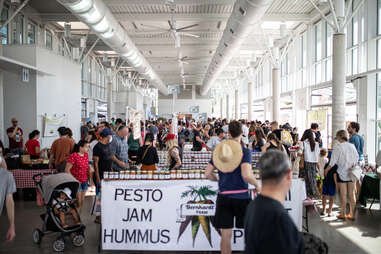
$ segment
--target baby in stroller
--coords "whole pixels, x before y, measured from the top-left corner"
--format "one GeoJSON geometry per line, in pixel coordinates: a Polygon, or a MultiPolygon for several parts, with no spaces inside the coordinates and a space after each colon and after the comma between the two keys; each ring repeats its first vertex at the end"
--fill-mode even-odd
{"type": "Polygon", "coordinates": [[[36,244],[40,244],[43,237],[49,233],[60,233],[53,243],[53,249],[57,252],[62,252],[65,247],[65,242],[68,237],[70,237],[74,246],[79,247],[85,243],[85,227],[81,222],[80,215],[75,207],[76,203],[76,197],[80,184],[71,174],[63,173],[56,174],[42,174],[34,175],[33,178],[37,188],[37,204],[46,208],[46,211],[40,216],[43,223],[41,229],[36,227],[33,231],[33,240],[36,244]]]}
{"type": "Polygon", "coordinates": [[[74,201],[71,197],[71,190],[67,187],[62,190],[60,190],[58,194],[58,198],[54,198],[52,204],[53,210],[54,208],[54,213],[59,216],[61,223],[62,227],[66,229],[66,228],[70,227],[66,224],[65,215],[66,213],[70,213],[72,215],[76,225],[80,225],[81,224],[77,211],[76,212],[73,206],[74,206],[74,201]]]}

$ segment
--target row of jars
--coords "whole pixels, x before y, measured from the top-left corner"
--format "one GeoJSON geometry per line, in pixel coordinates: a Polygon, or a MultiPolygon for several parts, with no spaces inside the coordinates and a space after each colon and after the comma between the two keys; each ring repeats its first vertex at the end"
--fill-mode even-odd
{"type": "Polygon", "coordinates": [[[113,172],[104,172],[104,179],[107,180],[172,180],[201,179],[205,179],[205,170],[181,170],[159,171],[155,171],[125,170],[127,171],[113,172]]]}

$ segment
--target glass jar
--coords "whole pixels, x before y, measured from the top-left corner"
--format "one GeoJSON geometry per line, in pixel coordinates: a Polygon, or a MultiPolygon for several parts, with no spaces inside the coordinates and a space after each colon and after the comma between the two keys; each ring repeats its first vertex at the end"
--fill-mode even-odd
{"type": "Polygon", "coordinates": [[[131,180],[135,180],[136,178],[136,171],[135,170],[131,170],[130,173],[130,178],[131,180]]]}
{"type": "Polygon", "coordinates": [[[153,173],[153,180],[159,180],[159,171],[157,170],[156,169],[153,173]]]}
{"type": "Polygon", "coordinates": [[[166,170],[168,171],[165,171],[165,180],[170,180],[171,179],[171,175],[170,171],[166,170]]]}
{"type": "Polygon", "coordinates": [[[201,179],[206,179],[205,174],[205,170],[200,170],[201,179]]]}
{"type": "Polygon", "coordinates": [[[177,174],[176,170],[171,170],[170,173],[170,177],[173,181],[174,180],[177,178],[177,174]]]}
{"type": "Polygon", "coordinates": [[[182,170],[182,178],[185,179],[189,179],[189,174],[188,170],[182,170]]]}
{"type": "Polygon", "coordinates": [[[125,173],[124,178],[126,179],[124,180],[129,180],[130,178],[130,170],[126,170],[125,173]]]}
{"type": "Polygon", "coordinates": [[[189,179],[195,179],[195,170],[189,170],[189,179]]]}
{"type": "Polygon", "coordinates": [[[109,180],[110,179],[109,176],[109,172],[104,172],[104,180],[109,180]]]}
{"type": "Polygon", "coordinates": [[[148,170],[146,179],[148,180],[152,180],[153,178],[153,171],[149,171],[148,170]]]}
{"type": "Polygon", "coordinates": [[[141,180],[146,180],[148,176],[148,172],[146,171],[142,171],[141,174],[141,180]]]}
{"type": "Polygon", "coordinates": [[[159,180],[165,180],[165,172],[164,171],[160,171],[159,174],[159,180]]]}
{"type": "Polygon", "coordinates": [[[200,179],[201,178],[200,171],[201,170],[194,170],[194,179],[200,179]]]}
{"type": "Polygon", "coordinates": [[[142,178],[142,173],[139,169],[137,172],[136,170],[136,180],[141,180],[142,178]]]}
{"type": "Polygon", "coordinates": [[[182,170],[177,170],[177,177],[175,178],[179,179],[177,180],[182,179],[182,170]]]}

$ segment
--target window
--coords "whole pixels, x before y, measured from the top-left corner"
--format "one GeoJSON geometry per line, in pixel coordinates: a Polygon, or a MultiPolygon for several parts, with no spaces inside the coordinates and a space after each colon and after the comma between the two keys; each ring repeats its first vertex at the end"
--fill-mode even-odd
{"type": "Polygon", "coordinates": [[[36,30],[36,26],[34,24],[30,23],[28,23],[27,26],[27,44],[35,44],[35,38],[36,30]]]}
{"type": "MultiPolygon", "coordinates": [[[[0,32],[1,39],[1,43],[4,45],[8,43],[8,25],[6,25],[0,32]]],[[[8,9],[4,6],[1,13],[0,19],[1,23],[5,22],[8,18],[8,9]]]]}
{"type": "Polygon", "coordinates": [[[24,16],[18,13],[11,23],[12,25],[12,33],[13,43],[16,44],[23,44],[24,40],[24,16]]]}
{"type": "Polygon", "coordinates": [[[53,48],[53,37],[51,32],[46,30],[46,39],[45,39],[46,41],[45,42],[46,48],[52,50],[53,48]]]}
{"type": "Polygon", "coordinates": [[[318,61],[322,59],[322,22],[320,21],[315,27],[315,60],[318,61]]]}
{"type": "Polygon", "coordinates": [[[87,116],[87,103],[86,99],[82,98],[81,101],[81,115],[82,119],[85,119],[87,116]]]}
{"type": "Polygon", "coordinates": [[[381,148],[381,75],[379,74],[377,74],[377,104],[376,115],[377,113],[376,122],[376,151],[380,150],[381,148]]]}
{"type": "Polygon", "coordinates": [[[378,15],[378,34],[381,34],[381,0],[378,0],[378,10],[377,15],[378,13],[377,17],[378,15]]]}

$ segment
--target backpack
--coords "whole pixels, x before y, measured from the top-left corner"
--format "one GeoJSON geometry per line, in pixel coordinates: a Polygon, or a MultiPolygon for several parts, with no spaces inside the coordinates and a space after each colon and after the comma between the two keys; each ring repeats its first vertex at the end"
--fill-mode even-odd
{"type": "Polygon", "coordinates": [[[292,136],[291,136],[290,132],[286,130],[282,130],[281,135],[281,140],[282,144],[283,144],[289,147],[292,146],[293,142],[292,136]]]}

